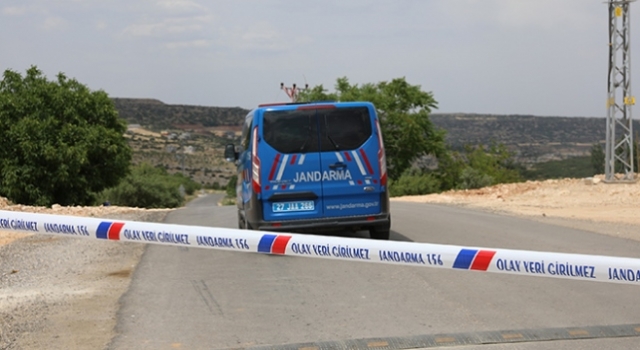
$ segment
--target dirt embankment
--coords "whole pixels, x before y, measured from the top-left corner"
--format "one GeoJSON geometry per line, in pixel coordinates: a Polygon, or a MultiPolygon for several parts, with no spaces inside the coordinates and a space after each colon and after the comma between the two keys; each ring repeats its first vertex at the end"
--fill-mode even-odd
{"type": "MultiPolygon", "coordinates": [[[[128,288],[131,276],[144,251],[145,245],[132,243],[113,242],[0,231],[0,349],[100,349],[105,347],[113,337],[119,298],[128,288]]],[[[170,210],[152,210],[118,207],[63,207],[55,205],[51,208],[11,205],[6,199],[0,198],[0,210],[94,217],[126,220],[160,222],[170,210]]]]}
{"type": "Polygon", "coordinates": [[[395,197],[392,201],[404,201],[455,205],[538,219],[583,229],[588,229],[601,233],[640,240],[640,182],[632,183],[605,183],[602,175],[591,178],[579,179],[566,179],[539,181],[530,181],[522,183],[502,184],[475,190],[460,190],[421,196],[395,197]]]}

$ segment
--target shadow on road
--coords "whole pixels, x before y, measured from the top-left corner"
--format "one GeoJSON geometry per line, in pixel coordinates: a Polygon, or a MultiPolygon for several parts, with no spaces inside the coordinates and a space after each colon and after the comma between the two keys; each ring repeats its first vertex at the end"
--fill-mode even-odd
{"type": "MultiPolygon", "coordinates": [[[[333,237],[353,238],[368,239],[370,238],[368,231],[363,230],[359,231],[345,230],[338,230],[340,231],[317,232],[310,232],[312,233],[304,232],[298,232],[304,234],[310,234],[322,236],[333,237]]],[[[414,241],[405,236],[397,232],[392,230],[390,233],[390,239],[388,240],[395,241],[412,242],[414,241]]],[[[293,233],[298,233],[297,231],[293,233]]]]}

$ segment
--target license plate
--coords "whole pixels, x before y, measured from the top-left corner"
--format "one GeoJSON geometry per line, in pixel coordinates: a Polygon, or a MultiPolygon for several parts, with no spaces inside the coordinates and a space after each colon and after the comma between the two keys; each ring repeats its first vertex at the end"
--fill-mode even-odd
{"type": "Polygon", "coordinates": [[[285,212],[308,211],[314,211],[314,201],[297,201],[295,202],[278,202],[272,204],[272,212],[285,212]]]}

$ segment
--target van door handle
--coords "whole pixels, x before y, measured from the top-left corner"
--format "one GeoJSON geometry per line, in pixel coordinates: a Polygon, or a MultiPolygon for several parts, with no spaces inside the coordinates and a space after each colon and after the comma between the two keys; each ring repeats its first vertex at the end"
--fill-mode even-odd
{"type": "Polygon", "coordinates": [[[338,162],[330,165],[329,164],[329,168],[333,170],[340,169],[346,169],[347,167],[346,163],[338,162]]]}

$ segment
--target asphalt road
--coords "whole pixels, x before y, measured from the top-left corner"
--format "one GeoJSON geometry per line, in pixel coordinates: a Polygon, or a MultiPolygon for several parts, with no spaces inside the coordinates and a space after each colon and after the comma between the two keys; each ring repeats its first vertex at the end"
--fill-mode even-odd
{"type": "MultiPolygon", "coordinates": [[[[626,325],[640,324],[640,286],[636,286],[474,272],[228,252],[149,245],[135,273],[129,291],[123,296],[118,317],[117,336],[109,347],[113,349],[215,349],[290,344],[297,349],[306,345],[296,343],[337,342],[368,338],[364,348],[397,348],[404,340],[419,336],[437,338],[437,345],[455,345],[458,339],[470,339],[494,330],[504,340],[492,345],[470,346],[485,349],[564,349],[640,348],[640,337],[615,338],[607,335],[626,325]],[[593,334],[597,339],[563,340],[547,336],[562,332],[589,337],[593,334]],[[594,328],[613,326],[613,331],[597,333],[594,328]],[[518,335],[526,337],[528,342],[502,343],[521,340],[518,335]]],[[[640,257],[640,242],[633,241],[517,218],[445,206],[392,202],[392,239],[459,245],[636,257],[640,257]]],[[[198,199],[167,217],[166,222],[202,226],[236,227],[236,207],[217,207],[218,197],[210,196],[198,199]]],[[[367,237],[367,232],[359,232],[354,236],[367,237]]]]}

